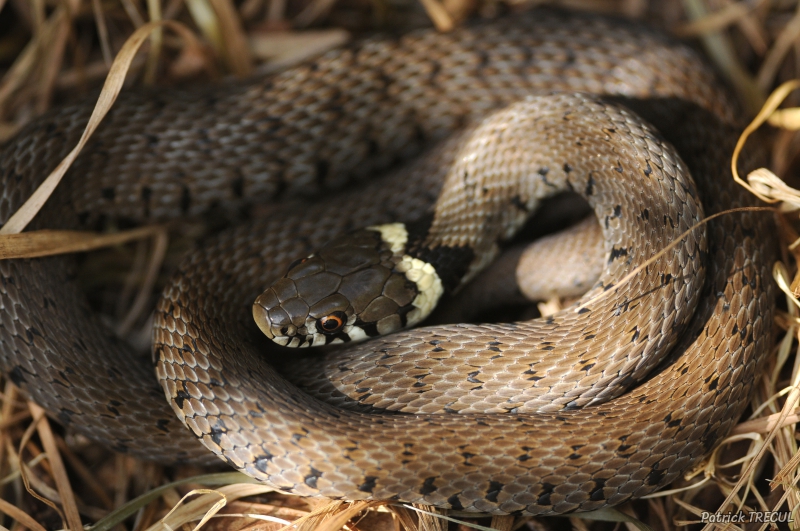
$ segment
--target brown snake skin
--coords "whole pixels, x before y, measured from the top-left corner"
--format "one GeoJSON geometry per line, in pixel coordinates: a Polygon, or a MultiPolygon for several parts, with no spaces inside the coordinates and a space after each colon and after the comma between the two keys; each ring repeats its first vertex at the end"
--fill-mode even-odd
{"type": "MultiPolygon", "coordinates": [[[[275,371],[264,356],[265,344],[250,316],[252,300],[289,264],[345,230],[376,223],[412,219],[426,212],[438,192],[455,148],[453,141],[405,171],[318,205],[297,207],[297,197],[374,174],[489,112],[532,94],[565,91],[620,96],[656,124],[693,172],[706,214],[751,202],[724,171],[736,135],[730,101],[691,50],[631,23],[540,11],[441,34],[423,30],[399,39],[365,41],[263,81],[199,92],[123,94],[36,223],[37,228],[75,226],[112,215],[136,221],[231,211],[261,198],[279,195],[289,204],[204,242],[182,263],[157,306],[154,337],[160,390],[148,362],[143,362],[94,315],[72,282],[72,261],[60,258],[0,262],[0,361],[6,374],[61,421],[118,450],[161,461],[202,461],[205,451],[176,420],[173,410],[208,448],[235,467],[284,491],[348,499],[391,499],[487,513],[553,514],[595,509],[644,495],[668,484],[701,460],[740,417],[772,340],[773,291],[768,273],[774,255],[768,214],[733,214],[709,223],[707,253],[693,239],[661,262],[687,273],[649,288],[673,288],[677,302],[697,298],[697,309],[683,333],[655,375],[617,398],[596,406],[530,413],[400,414],[335,408],[297,389],[275,371]],[[704,267],[707,275],[702,289],[681,287],[704,267]]],[[[25,128],[0,154],[0,219],[3,223],[78,139],[91,107],[85,104],[56,110],[25,128]]],[[[491,357],[507,349],[510,338],[531,350],[541,347],[504,324],[505,333],[461,326],[405,332],[359,349],[432,353],[434,358],[468,347],[472,357],[491,357]]],[[[642,159],[667,169],[680,164],[628,115],[582,97],[565,99],[578,107],[599,107],[637,147],[621,173],[638,176],[642,159]]],[[[609,194],[607,237],[616,231],[615,207],[667,239],[692,224],[680,215],[647,216],[628,208],[629,192],[609,194]]],[[[576,136],[563,136],[565,148],[552,149],[548,179],[581,179],[580,192],[590,188],[575,146],[576,136]]],[[[625,314],[638,300],[621,298],[621,291],[605,301],[626,341],[643,340],[625,314]]],[[[633,233],[638,261],[667,243],[633,233]]],[[[664,186],[684,203],[694,195],[690,188],[664,186]]],[[[423,362],[407,362],[412,377],[423,362]]],[[[614,259],[609,271],[628,264],[614,259]]]]}

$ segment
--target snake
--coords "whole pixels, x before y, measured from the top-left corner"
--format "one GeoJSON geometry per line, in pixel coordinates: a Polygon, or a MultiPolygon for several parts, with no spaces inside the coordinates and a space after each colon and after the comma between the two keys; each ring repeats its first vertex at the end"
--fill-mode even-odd
{"type": "MultiPolygon", "coordinates": [[[[154,308],[152,360],[143,358],[94,311],[75,283],[75,258],[57,257],[0,261],[0,366],[7,377],[63,424],[119,452],[162,462],[225,463],[284,492],[349,500],[392,500],[478,513],[546,515],[595,510],[650,494],[697,465],[730,430],[744,410],[773,342],[774,289],[768,275],[775,251],[770,215],[751,212],[728,214],[681,235],[705,215],[754,203],[730,178],[728,156],[735,142],[739,116],[735,104],[695,50],[640,24],[592,15],[540,10],[465,25],[449,33],[422,30],[361,40],[271,76],[201,88],[124,91],[31,228],[83,228],[204,216],[238,222],[201,240],[174,271],[154,308]],[[354,230],[373,247],[369,267],[339,262],[341,273],[395,269],[408,256],[402,289],[420,288],[406,273],[418,266],[437,277],[445,294],[479,271],[545,197],[564,188],[588,199],[610,248],[601,276],[578,305],[537,321],[488,325],[457,324],[401,330],[354,345],[344,339],[316,372],[341,374],[340,382],[301,388],[276,368],[299,351],[276,346],[261,332],[252,315],[278,315],[253,301],[271,285],[302,286],[290,265],[354,230]],[[679,237],[682,243],[624,283],[621,276],[679,237]],[[458,275],[438,269],[449,260],[458,275]],[[434,405],[416,404],[424,393],[434,405]]],[[[80,102],[54,109],[26,126],[2,148],[0,219],[4,223],[78,140],[93,105],[80,102]]],[[[408,294],[386,290],[381,306],[415,311],[408,294]]],[[[394,330],[400,317],[360,328],[363,335],[394,330]]],[[[344,313],[351,332],[361,325],[344,313]]]]}

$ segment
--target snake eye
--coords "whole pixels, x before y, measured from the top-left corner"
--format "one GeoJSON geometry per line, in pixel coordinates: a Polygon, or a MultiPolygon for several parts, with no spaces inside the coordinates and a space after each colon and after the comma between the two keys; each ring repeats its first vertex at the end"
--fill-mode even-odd
{"type": "Polygon", "coordinates": [[[308,257],[304,258],[303,258],[295,260],[291,263],[287,269],[287,272],[291,271],[294,268],[300,264],[306,262],[308,259],[308,257]]]}
{"type": "Polygon", "coordinates": [[[316,321],[316,326],[319,331],[325,334],[330,334],[335,333],[342,329],[346,323],[347,317],[345,313],[341,311],[336,311],[328,315],[320,318],[316,321]]]}

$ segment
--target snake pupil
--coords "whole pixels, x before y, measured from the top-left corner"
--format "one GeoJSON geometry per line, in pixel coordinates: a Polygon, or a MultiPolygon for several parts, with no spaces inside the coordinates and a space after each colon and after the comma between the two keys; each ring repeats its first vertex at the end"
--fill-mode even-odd
{"type": "Polygon", "coordinates": [[[324,333],[332,333],[336,332],[342,328],[346,321],[346,313],[339,311],[337,311],[329,315],[321,318],[317,322],[317,328],[324,333]]]}

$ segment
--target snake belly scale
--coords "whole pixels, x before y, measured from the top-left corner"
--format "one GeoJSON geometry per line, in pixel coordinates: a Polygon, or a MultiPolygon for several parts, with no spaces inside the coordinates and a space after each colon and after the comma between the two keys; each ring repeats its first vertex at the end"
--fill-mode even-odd
{"type": "MultiPolygon", "coordinates": [[[[528,413],[403,414],[338,408],[296,388],[273,369],[262,355],[265,342],[251,318],[252,300],[294,260],[349,229],[418,218],[429,211],[458,148],[457,137],[387,180],[362,185],[326,204],[276,206],[267,219],[255,219],[206,242],[184,260],[157,305],[153,343],[160,389],[149,362],[143,362],[94,315],[71,281],[72,261],[60,258],[0,262],[0,362],[5,373],[62,422],[120,451],[163,461],[207,461],[208,449],[235,467],[284,491],[349,499],[392,499],[495,514],[555,514],[595,509],[654,492],[700,461],[731,428],[747,404],[753,383],[772,342],[773,289],[767,273],[774,253],[768,216],[752,214],[729,215],[708,223],[706,251],[698,241],[695,266],[679,262],[693,253],[675,253],[681,271],[707,271],[702,290],[694,291],[698,306],[669,354],[649,379],[607,402],[586,408],[528,413]]],[[[706,215],[751,202],[723,170],[736,136],[733,105],[692,50],[635,25],[593,17],[541,11],[439,34],[423,30],[398,39],[367,40],[265,80],[196,92],[124,94],[35,223],[37,228],[89,225],[108,215],[139,221],[235,210],[262,196],[294,200],[310,191],[336,189],[349,177],[364,178],[501,108],[534,94],[578,92],[617,97],[645,115],[674,146],[693,174],[706,215]]],[[[59,109],[27,126],[0,154],[0,219],[3,223],[78,139],[92,106],[85,104],[59,109]]],[[[449,346],[429,341],[434,328],[383,337],[379,349],[397,345],[416,355],[449,346]]],[[[481,332],[458,326],[448,343],[481,342],[481,332]]],[[[669,214],[650,223],[670,225],[669,214]]],[[[651,252],[667,242],[649,242],[651,252]]],[[[587,106],[604,105],[588,97],[587,106]]]]}

